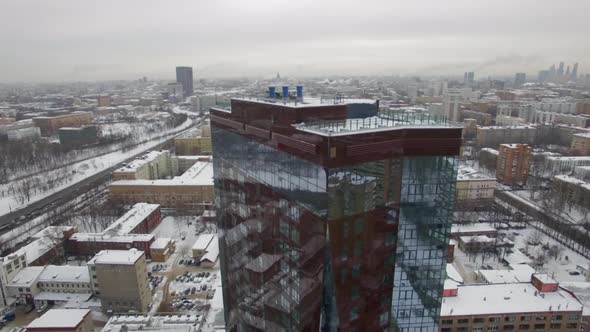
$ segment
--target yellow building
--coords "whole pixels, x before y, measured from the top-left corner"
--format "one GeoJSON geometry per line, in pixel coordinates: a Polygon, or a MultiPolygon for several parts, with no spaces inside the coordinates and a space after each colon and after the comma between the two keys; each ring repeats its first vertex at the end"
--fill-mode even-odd
{"type": "Polygon", "coordinates": [[[124,166],[112,172],[113,180],[134,180],[138,179],[153,180],[174,175],[174,169],[169,151],[165,150],[160,151],[152,151],[136,159],[124,166]]]}
{"type": "Polygon", "coordinates": [[[578,134],[574,134],[573,137],[571,149],[574,154],[579,155],[586,156],[590,155],[590,133],[580,133],[578,134]]]}
{"type": "Polygon", "coordinates": [[[173,240],[169,238],[158,238],[150,245],[150,250],[152,261],[157,262],[165,262],[171,255],[171,254],[175,252],[175,244],[173,240]]]}
{"type": "Polygon", "coordinates": [[[199,130],[193,131],[195,132],[190,132],[175,138],[174,140],[176,155],[186,155],[209,154],[212,152],[212,147],[210,129],[210,125],[205,125],[199,130]]]}
{"type": "Polygon", "coordinates": [[[110,200],[117,204],[133,204],[141,202],[160,204],[162,208],[189,209],[202,209],[213,204],[214,200],[213,175],[213,168],[211,162],[198,161],[180,176],[174,177],[173,179],[147,180],[122,180],[112,182],[109,186],[110,200]]]}

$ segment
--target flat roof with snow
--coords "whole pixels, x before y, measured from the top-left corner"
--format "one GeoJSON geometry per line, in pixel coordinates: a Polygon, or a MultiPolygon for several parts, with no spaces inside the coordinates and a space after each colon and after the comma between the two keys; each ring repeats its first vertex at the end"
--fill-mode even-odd
{"type": "Polygon", "coordinates": [[[22,287],[20,286],[29,287],[35,283],[36,283],[40,275],[45,267],[41,266],[32,266],[30,267],[26,267],[19,271],[8,284],[8,286],[17,287],[22,287]]]}
{"type": "Polygon", "coordinates": [[[107,232],[111,230],[115,230],[120,234],[127,234],[137,227],[141,223],[155,211],[161,206],[158,204],[138,203],[133,206],[133,208],[126,213],[116,221],[107,228],[106,228],[104,232],[107,232]]]}
{"type": "Polygon", "coordinates": [[[31,322],[27,327],[27,329],[42,329],[75,328],[84,320],[86,316],[90,314],[90,309],[51,309],[42,316],[31,322]]]}
{"type": "Polygon", "coordinates": [[[97,253],[87,264],[128,264],[132,265],[145,253],[139,250],[133,249],[128,250],[103,250],[97,253]]]}
{"type": "Polygon", "coordinates": [[[135,172],[139,168],[148,163],[153,161],[163,154],[168,152],[166,149],[161,151],[151,151],[146,154],[142,156],[137,158],[126,165],[114,171],[115,172],[135,172]]]}
{"type": "Polygon", "coordinates": [[[522,268],[510,270],[477,270],[478,274],[483,278],[485,282],[492,284],[514,283],[523,282],[530,282],[532,274],[536,272],[533,268],[523,263],[522,268]]]}
{"type": "Polygon", "coordinates": [[[444,298],[441,310],[441,317],[456,316],[489,315],[500,314],[546,312],[550,311],[557,312],[569,312],[582,311],[583,306],[577,299],[568,292],[560,289],[554,292],[547,292],[541,293],[530,283],[514,283],[512,284],[491,284],[459,286],[457,296],[444,298]]]}
{"type": "Polygon", "coordinates": [[[205,251],[211,242],[215,237],[215,234],[200,234],[192,247],[193,250],[198,250],[205,251]]]}
{"type": "Polygon", "coordinates": [[[158,238],[151,244],[150,249],[166,249],[169,243],[172,241],[171,238],[158,238]]]}
{"type": "Polygon", "coordinates": [[[40,282],[49,282],[53,281],[66,282],[90,282],[90,278],[88,268],[85,266],[65,266],[47,265],[38,278],[40,282]]]}
{"type": "Polygon", "coordinates": [[[496,228],[492,227],[492,226],[486,223],[472,223],[470,224],[453,224],[451,228],[451,234],[460,233],[485,232],[497,232],[496,228]]]}

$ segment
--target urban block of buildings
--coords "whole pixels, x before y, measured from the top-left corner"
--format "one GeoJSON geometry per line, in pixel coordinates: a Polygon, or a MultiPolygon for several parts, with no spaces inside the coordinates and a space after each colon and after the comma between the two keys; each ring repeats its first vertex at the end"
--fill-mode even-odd
{"type": "Polygon", "coordinates": [[[120,179],[124,176],[136,178],[132,180],[120,180],[112,182],[109,186],[110,201],[120,204],[134,204],[140,202],[145,202],[157,204],[164,208],[171,208],[187,210],[203,210],[213,205],[214,198],[213,185],[213,166],[209,158],[206,162],[204,158],[188,158],[178,157],[177,160],[182,160],[193,164],[180,175],[170,179],[152,178],[172,173],[172,164],[165,161],[172,159],[167,157],[168,151],[158,153],[154,152],[149,154],[151,161],[146,163],[143,159],[139,165],[134,162],[113,174],[114,178],[120,179]]]}
{"type": "Polygon", "coordinates": [[[192,131],[187,132],[174,138],[175,152],[177,156],[179,156],[209,154],[211,153],[211,140],[210,127],[207,125],[198,130],[192,131]]]}
{"type": "Polygon", "coordinates": [[[470,210],[489,207],[493,204],[494,198],[494,192],[496,185],[496,179],[486,175],[469,167],[459,167],[456,186],[456,197],[455,210],[470,210]]]}
{"type": "Polygon", "coordinates": [[[85,125],[90,125],[92,122],[92,113],[88,112],[72,112],[72,113],[63,115],[53,116],[49,116],[37,117],[33,118],[33,122],[35,126],[40,128],[42,136],[50,136],[57,132],[59,128],[68,127],[81,127],[85,125]]]}
{"type": "Polygon", "coordinates": [[[437,325],[445,276],[448,239],[454,200],[459,149],[461,144],[461,129],[453,127],[442,117],[400,111],[378,112],[378,102],[372,100],[320,99],[304,98],[301,87],[293,96],[284,86],[280,97],[271,88],[266,99],[231,99],[231,110],[213,108],[210,112],[214,161],[218,227],[220,231],[220,259],[223,286],[225,318],[228,330],[303,330],[340,329],[345,330],[434,329],[437,325]]]}
{"type": "Polygon", "coordinates": [[[68,237],[66,244],[66,250],[70,255],[81,256],[92,256],[103,250],[124,250],[132,248],[144,251],[148,259],[151,258],[151,247],[155,241],[169,250],[168,256],[175,250],[172,240],[168,239],[156,239],[155,235],[149,233],[161,223],[161,216],[160,207],[158,204],[139,203],[103,231],[98,233],[75,233],[68,237]]]}

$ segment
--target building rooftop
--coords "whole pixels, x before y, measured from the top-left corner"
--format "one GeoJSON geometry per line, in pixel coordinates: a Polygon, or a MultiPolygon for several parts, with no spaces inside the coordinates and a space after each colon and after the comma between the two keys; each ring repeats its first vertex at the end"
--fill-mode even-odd
{"type": "Polygon", "coordinates": [[[572,162],[581,161],[590,161],[590,156],[550,156],[545,158],[548,160],[557,161],[574,161],[572,162]]]}
{"type": "Polygon", "coordinates": [[[133,180],[121,180],[112,182],[111,185],[115,186],[120,185],[127,186],[131,185],[142,186],[213,186],[213,166],[212,162],[198,161],[180,176],[175,177],[172,179],[167,179],[147,180],[143,179],[133,180]]]}
{"type": "Polygon", "coordinates": [[[180,314],[178,315],[155,315],[151,316],[143,315],[116,315],[110,318],[102,331],[105,332],[142,331],[154,331],[177,332],[193,332],[198,330],[197,328],[200,324],[203,318],[201,315],[190,314],[184,315],[180,314]]]}
{"type": "Polygon", "coordinates": [[[200,234],[192,247],[193,250],[203,250],[203,251],[208,247],[212,240],[216,237],[215,234],[200,234]]]}
{"type": "Polygon", "coordinates": [[[44,314],[40,317],[31,322],[27,327],[28,329],[35,328],[57,329],[62,328],[66,329],[70,328],[74,328],[83,321],[86,316],[90,314],[90,310],[86,309],[51,309],[44,314]]]}
{"type": "Polygon", "coordinates": [[[530,283],[514,283],[512,284],[496,284],[470,285],[458,286],[458,295],[454,297],[445,297],[442,304],[441,313],[441,317],[456,316],[487,315],[516,313],[555,312],[582,311],[583,306],[575,297],[568,292],[560,289],[554,292],[547,292],[541,293],[530,283]]]}
{"type": "Polygon", "coordinates": [[[32,266],[24,268],[15,275],[11,282],[8,283],[8,286],[19,287],[30,287],[37,282],[38,279],[45,267],[41,266],[32,266]]]}
{"type": "Polygon", "coordinates": [[[531,267],[529,265],[523,264],[523,268],[511,270],[477,270],[478,274],[482,277],[485,282],[492,284],[514,283],[523,282],[530,282],[532,276],[536,271],[531,267]]]}
{"type": "Polygon", "coordinates": [[[137,158],[126,165],[116,170],[115,172],[135,172],[139,168],[148,163],[153,161],[163,154],[168,152],[166,149],[161,151],[151,151],[146,154],[142,156],[137,158]]]}
{"type": "Polygon", "coordinates": [[[151,234],[127,234],[121,235],[111,232],[105,232],[101,233],[76,233],[71,236],[70,240],[74,241],[87,242],[85,241],[94,242],[107,242],[111,243],[115,242],[120,243],[147,242],[148,242],[155,238],[155,235],[151,234]]]}
{"type": "Polygon", "coordinates": [[[130,249],[128,250],[103,250],[97,253],[87,264],[124,264],[133,265],[145,252],[135,249],[130,249]]]}
{"type": "Polygon", "coordinates": [[[67,282],[90,282],[90,278],[88,268],[85,266],[65,266],[47,265],[38,278],[40,282],[54,281],[67,282]]]}
{"type": "Polygon", "coordinates": [[[133,208],[126,213],[116,221],[108,227],[106,228],[104,232],[107,232],[112,230],[117,232],[119,234],[127,234],[137,227],[137,226],[161,206],[158,204],[138,203],[133,206],[133,208]]]}
{"type": "Polygon", "coordinates": [[[171,238],[158,238],[150,245],[150,249],[165,249],[172,240],[171,238]]]}
{"type": "Polygon", "coordinates": [[[453,224],[451,227],[451,234],[456,233],[479,232],[495,232],[498,230],[489,224],[485,223],[472,223],[470,224],[453,224]]]}
{"type": "Polygon", "coordinates": [[[364,118],[351,118],[336,120],[329,120],[305,122],[293,125],[296,129],[324,136],[340,136],[353,134],[385,131],[389,131],[393,129],[418,128],[443,128],[454,127],[458,128],[461,126],[450,124],[444,116],[439,116],[424,112],[418,113],[414,111],[386,111],[382,110],[377,115],[364,118]]]}
{"type": "Polygon", "coordinates": [[[486,180],[495,181],[495,178],[490,177],[477,170],[476,170],[471,167],[465,166],[459,166],[458,171],[457,180],[486,180]]]}
{"type": "Polygon", "coordinates": [[[349,104],[376,104],[378,101],[370,99],[350,98],[339,98],[329,97],[323,98],[304,97],[303,101],[279,98],[272,99],[270,98],[232,98],[232,100],[261,103],[294,108],[316,107],[321,106],[348,105],[349,104]]]}
{"type": "Polygon", "coordinates": [[[206,253],[201,257],[200,262],[206,261],[215,262],[217,259],[219,255],[219,242],[217,236],[211,241],[211,242],[207,248],[206,249],[206,253]]]}

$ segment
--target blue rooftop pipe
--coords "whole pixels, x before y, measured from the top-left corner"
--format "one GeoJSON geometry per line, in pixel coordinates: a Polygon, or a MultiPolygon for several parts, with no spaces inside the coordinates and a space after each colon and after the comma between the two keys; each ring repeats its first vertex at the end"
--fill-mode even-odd
{"type": "Polygon", "coordinates": [[[272,99],[276,98],[276,91],[274,86],[270,86],[268,89],[269,93],[269,97],[272,99]]]}
{"type": "Polygon", "coordinates": [[[303,102],[303,87],[302,85],[298,85],[297,87],[296,85],[296,90],[297,100],[301,102],[302,100],[303,102]]]}
{"type": "Polygon", "coordinates": [[[286,99],[290,98],[289,97],[289,87],[287,86],[283,86],[282,89],[283,98],[286,99]]]}

